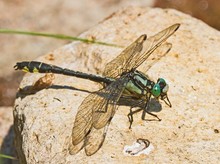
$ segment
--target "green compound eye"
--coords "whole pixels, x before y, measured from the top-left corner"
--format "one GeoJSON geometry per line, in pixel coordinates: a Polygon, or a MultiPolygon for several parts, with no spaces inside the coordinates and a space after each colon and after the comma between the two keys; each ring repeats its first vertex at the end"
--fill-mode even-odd
{"type": "Polygon", "coordinates": [[[162,83],[166,84],[165,80],[163,78],[159,78],[157,82],[158,83],[162,83]]]}
{"type": "Polygon", "coordinates": [[[158,83],[162,92],[163,93],[167,93],[167,92],[169,88],[168,84],[166,82],[163,78],[159,78],[157,82],[157,85],[158,83]]]}
{"type": "Polygon", "coordinates": [[[161,89],[159,84],[155,84],[152,90],[152,93],[154,97],[159,97],[161,93],[161,89]]]}

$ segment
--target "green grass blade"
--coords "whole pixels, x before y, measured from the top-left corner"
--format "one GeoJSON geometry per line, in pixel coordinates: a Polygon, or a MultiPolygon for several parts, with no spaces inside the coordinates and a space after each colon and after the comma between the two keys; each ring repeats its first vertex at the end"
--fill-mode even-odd
{"type": "Polygon", "coordinates": [[[17,158],[13,157],[8,155],[0,154],[0,158],[7,158],[8,159],[17,160],[17,158]]]}
{"type": "Polygon", "coordinates": [[[117,47],[123,47],[115,44],[114,44],[103,42],[87,39],[83,38],[75,37],[70,36],[61,34],[52,34],[36,32],[24,31],[15,30],[7,29],[0,29],[0,33],[5,34],[16,34],[25,35],[38,36],[49,37],[59,39],[75,41],[79,41],[87,43],[97,44],[101,45],[117,47]]]}

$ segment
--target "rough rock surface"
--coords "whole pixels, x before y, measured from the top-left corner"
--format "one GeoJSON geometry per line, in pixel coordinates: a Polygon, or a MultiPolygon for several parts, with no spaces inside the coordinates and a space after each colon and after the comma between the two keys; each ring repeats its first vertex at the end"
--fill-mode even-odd
{"type": "MultiPolygon", "coordinates": [[[[220,159],[220,139],[219,135],[220,125],[220,114],[219,110],[220,102],[220,85],[219,81],[220,77],[219,71],[220,55],[220,33],[202,22],[189,16],[173,10],[168,10],[144,8],[137,8],[129,7],[111,15],[102,22],[81,35],[81,37],[92,38],[102,41],[125,46],[129,44],[142,34],[145,33],[150,36],[175,23],[181,23],[180,29],[172,36],[168,40],[173,46],[172,50],[163,58],[158,62],[146,73],[155,80],[160,76],[168,80],[170,85],[169,96],[173,106],[172,108],[167,107],[162,101],[162,110],[156,114],[163,120],[159,122],[155,121],[147,122],[141,120],[141,113],[134,115],[134,122],[131,130],[128,129],[129,123],[127,117],[130,107],[120,106],[111,123],[104,143],[101,149],[93,156],[86,156],[84,150],[74,156],[69,154],[68,149],[70,137],[75,115],[79,106],[83,100],[88,95],[88,91],[94,91],[100,88],[100,85],[90,81],[61,75],[56,75],[51,88],[41,90],[34,94],[25,95],[20,94],[16,100],[14,112],[15,141],[20,163],[117,163],[121,162],[136,163],[144,162],[151,163],[175,163],[179,162],[196,163],[217,163],[220,159]],[[147,138],[155,148],[149,155],[133,156],[125,156],[122,149],[127,145],[131,145],[138,138],[147,138]]],[[[101,74],[106,64],[120,53],[123,49],[92,44],[90,45],[78,42],[74,42],[47,54],[37,60],[50,63],[71,69],[97,74],[101,74]]],[[[26,74],[20,86],[23,88],[31,85],[44,75],[40,74],[26,74]]],[[[144,64],[139,68],[144,71],[144,64]]]]}

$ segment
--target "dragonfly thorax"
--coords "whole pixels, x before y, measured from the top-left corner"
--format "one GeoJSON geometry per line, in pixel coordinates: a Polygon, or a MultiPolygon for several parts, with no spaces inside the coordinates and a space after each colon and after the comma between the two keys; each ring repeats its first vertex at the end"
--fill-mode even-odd
{"type": "Polygon", "coordinates": [[[129,77],[130,80],[128,82],[125,89],[125,93],[130,94],[136,97],[146,97],[146,95],[150,93],[153,88],[155,84],[154,82],[150,80],[148,76],[141,72],[136,70],[135,70],[128,73],[129,77]]]}
{"type": "Polygon", "coordinates": [[[130,94],[136,97],[140,97],[139,98],[143,97],[143,98],[149,95],[150,94],[156,98],[160,98],[163,99],[167,97],[167,94],[169,87],[165,80],[163,78],[159,78],[156,83],[151,80],[150,79],[147,75],[142,72],[135,70],[128,73],[129,79],[130,79],[126,85],[125,91],[123,91],[127,94],[130,94]]]}

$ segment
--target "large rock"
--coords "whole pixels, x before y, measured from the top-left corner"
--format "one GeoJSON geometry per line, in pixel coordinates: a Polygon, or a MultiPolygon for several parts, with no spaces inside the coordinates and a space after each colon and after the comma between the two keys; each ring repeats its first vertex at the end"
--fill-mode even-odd
{"type": "MultiPolygon", "coordinates": [[[[75,155],[69,155],[68,149],[74,120],[77,110],[83,99],[87,96],[89,91],[95,91],[99,89],[100,85],[90,81],[77,78],[60,75],[55,75],[55,79],[52,86],[47,89],[43,89],[33,94],[18,94],[15,104],[14,114],[15,138],[16,147],[20,163],[109,163],[118,162],[138,163],[143,162],[156,163],[196,162],[211,163],[217,163],[219,160],[220,139],[219,134],[220,126],[219,122],[220,116],[219,108],[220,104],[220,73],[220,69],[219,65],[220,61],[220,33],[202,22],[189,16],[174,10],[168,10],[130,7],[112,14],[102,22],[79,36],[86,38],[94,38],[100,41],[126,46],[136,39],[140,35],[145,33],[150,36],[175,23],[181,23],[180,29],[172,36],[168,40],[173,46],[172,50],[163,58],[154,65],[147,73],[151,77],[155,80],[159,77],[163,77],[169,81],[170,89],[168,94],[173,106],[172,108],[167,107],[162,101],[162,110],[156,114],[163,120],[159,122],[155,121],[148,122],[141,120],[141,113],[134,115],[134,122],[131,130],[129,127],[127,116],[130,107],[120,106],[111,122],[104,144],[98,152],[92,156],[86,156],[84,150],[75,155]],[[137,138],[144,138],[149,140],[155,149],[149,155],[133,156],[125,156],[123,150],[126,145],[132,145],[137,138]]],[[[120,53],[123,49],[119,48],[92,44],[87,44],[78,42],[74,42],[47,54],[37,60],[80,71],[96,74],[101,74],[106,64],[120,53]]],[[[27,73],[19,87],[26,88],[31,85],[44,75],[40,74],[31,74],[27,73]]],[[[144,64],[139,68],[144,71],[144,64]]]]}

